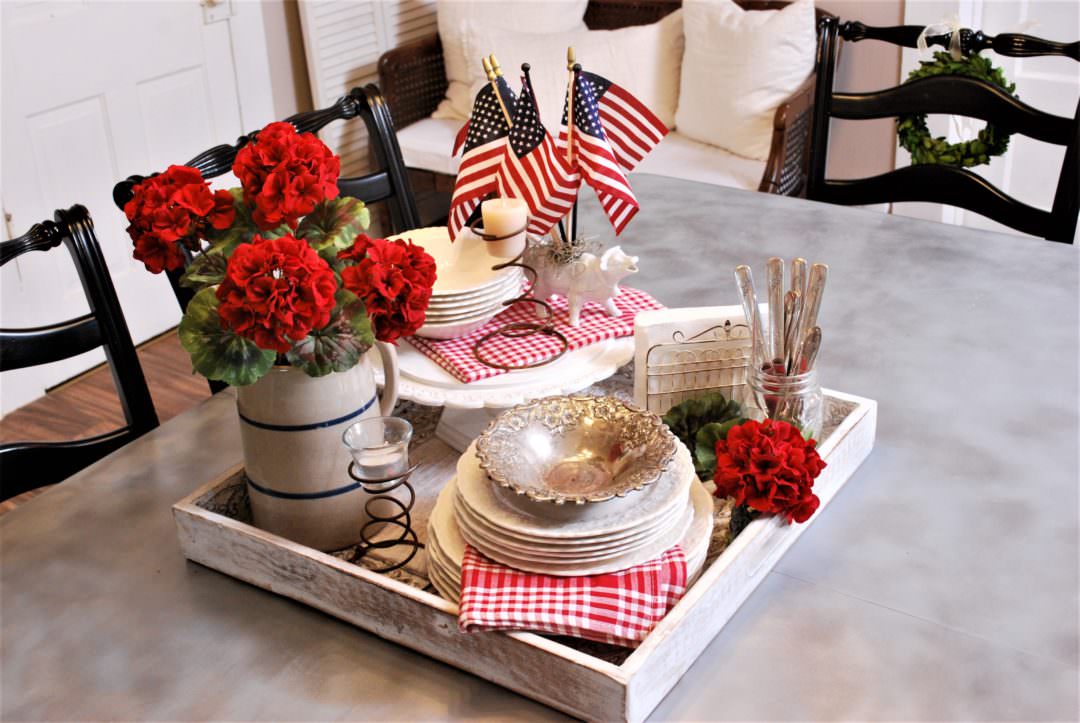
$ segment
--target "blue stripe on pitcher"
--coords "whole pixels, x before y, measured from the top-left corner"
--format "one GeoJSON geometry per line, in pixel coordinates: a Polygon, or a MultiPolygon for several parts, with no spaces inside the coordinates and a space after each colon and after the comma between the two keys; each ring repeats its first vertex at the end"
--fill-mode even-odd
{"type": "Polygon", "coordinates": [[[273,431],[289,432],[314,430],[336,426],[352,419],[364,413],[377,402],[377,394],[357,410],[337,418],[321,422],[297,425],[280,425],[256,421],[249,418],[240,413],[239,417],[245,423],[258,428],[273,431]]]}

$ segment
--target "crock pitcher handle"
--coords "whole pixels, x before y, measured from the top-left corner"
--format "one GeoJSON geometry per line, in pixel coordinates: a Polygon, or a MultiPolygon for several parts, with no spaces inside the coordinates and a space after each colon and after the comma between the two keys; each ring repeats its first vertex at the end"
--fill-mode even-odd
{"type": "Polygon", "coordinates": [[[391,416],[398,398],[399,370],[396,346],[385,342],[375,341],[375,347],[381,358],[384,380],[384,385],[380,402],[380,415],[385,416],[391,416]]]}

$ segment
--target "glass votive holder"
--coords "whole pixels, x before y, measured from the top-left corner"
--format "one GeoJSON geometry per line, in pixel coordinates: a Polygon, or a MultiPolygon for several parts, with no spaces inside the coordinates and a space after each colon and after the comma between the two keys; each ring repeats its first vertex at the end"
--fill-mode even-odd
{"type": "Polygon", "coordinates": [[[749,397],[744,406],[745,417],[760,421],[766,418],[788,422],[796,426],[804,437],[820,441],[823,425],[824,401],[816,370],[812,370],[799,374],[787,375],[772,371],[768,368],[751,368],[748,378],[749,397]]]}
{"type": "Polygon", "coordinates": [[[413,432],[412,425],[406,420],[395,417],[371,417],[357,422],[348,427],[343,434],[342,438],[353,459],[353,472],[357,478],[375,483],[382,482],[388,483],[399,479],[409,471],[409,446],[413,432]]]}

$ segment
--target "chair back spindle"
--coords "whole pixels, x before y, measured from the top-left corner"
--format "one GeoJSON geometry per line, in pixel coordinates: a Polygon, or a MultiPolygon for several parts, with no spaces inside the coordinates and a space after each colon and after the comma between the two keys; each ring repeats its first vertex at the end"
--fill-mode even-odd
{"type": "Polygon", "coordinates": [[[47,252],[63,244],[70,252],[90,309],[88,314],[40,327],[0,330],[0,372],[50,363],[75,356],[98,347],[103,347],[127,426],[105,434],[79,440],[59,442],[19,442],[0,445],[0,498],[5,499],[42,486],[56,483],[158,426],[157,415],[90,216],[85,207],[78,205],[57,211],[53,220],[35,224],[26,235],[0,243],[0,266],[30,252],[47,252]]]}
{"type": "MultiPolygon", "coordinates": [[[[367,204],[385,203],[389,212],[392,233],[400,233],[420,226],[419,214],[398,143],[390,110],[377,85],[370,84],[362,88],[355,88],[327,108],[297,114],[285,119],[300,132],[316,133],[333,121],[347,121],[359,117],[365,125],[378,170],[363,176],[339,179],[337,184],[341,195],[356,198],[367,204]]],[[[204,151],[185,164],[199,170],[205,178],[213,178],[230,172],[238,151],[256,138],[257,131],[240,136],[234,144],[222,144],[204,151]]],[[[113,190],[113,200],[121,210],[132,197],[134,186],[147,177],[134,174],[116,184],[113,190]]],[[[193,296],[193,291],[180,285],[183,269],[165,272],[182,311],[186,309],[193,296]]],[[[211,391],[215,393],[227,387],[222,381],[207,380],[211,391]]],[[[185,268],[192,260],[191,254],[185,249],[185,268]]]]}

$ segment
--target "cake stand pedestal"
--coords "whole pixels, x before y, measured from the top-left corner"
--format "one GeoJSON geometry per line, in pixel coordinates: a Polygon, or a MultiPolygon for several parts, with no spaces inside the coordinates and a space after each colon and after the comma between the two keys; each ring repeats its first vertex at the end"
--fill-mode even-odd
{"type": "MultiPolygon", "coordinates": [[[[514,371],[468,384],[462,383],[406,341],[398,344],[398,360],[400,372],[399,398],[430,406],[440,406],[445,408],[435,433],[441,440],[459,452],[464,450],[502,410],[534,399],[577,392],[609,377],[633,358],[634,348],[633,336],[605,341],[569,352],[550,364],[536,368],[514,371]]],[[[382,364],[373,356],[377,384],[383,384],[382,364]]]]}

